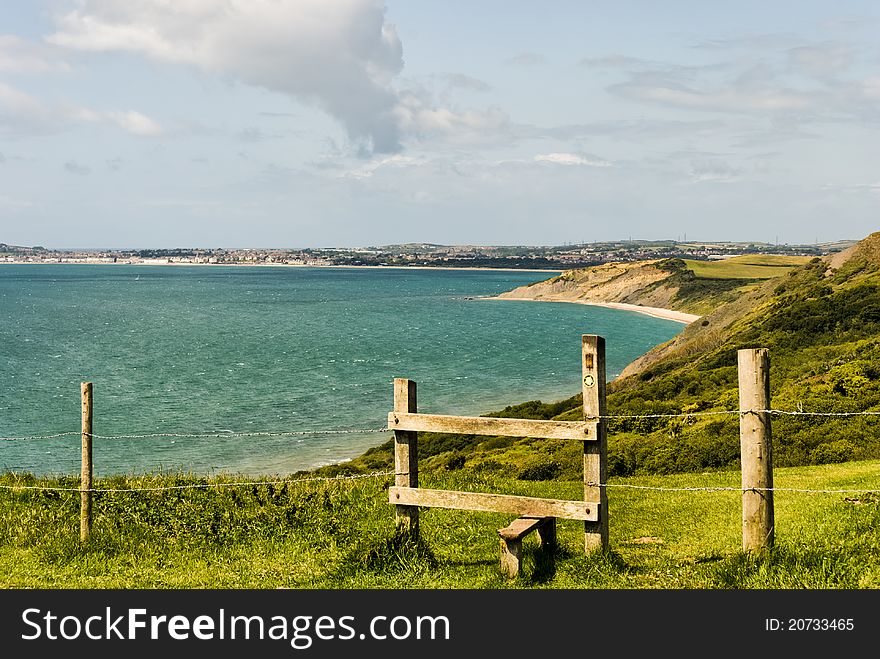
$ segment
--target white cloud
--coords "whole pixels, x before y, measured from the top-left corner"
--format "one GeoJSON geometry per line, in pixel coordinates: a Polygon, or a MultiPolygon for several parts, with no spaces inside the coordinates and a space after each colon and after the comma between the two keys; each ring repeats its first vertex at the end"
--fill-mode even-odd
{"type": "Polygon", "coordinates": [[[74,160],[69,160],[64,163],[64,169],[70,173],[73,174],[82,176],[87,175],[92,171],[88,166],[80,164],[74,160]]]}
{"type": "Polygon", "coordinates": [[[400,100],[393,112],[401,131],[421,139],[439,139],[457,144],[474,145],[511,140],[513,129],[509,117],[501,108],[493,107],[482,110],[469,109],[457,111],[451,108],[435,105],[429,95],[423,92],[407,91],[400,93],[400,100]]]}
{"type": "Polygon", "coordinates": [[[727,183],[739,181],[743,171],[723,160],[716,158],[705,158],[692,161],[690,173],[690,180],[694,183],[727,183]]]}
{"type": "Polygon", "coordinates": [[[572,153],[548,153],[534,156],[534,161],[540,163],[548,163],[560,165],[575,166],[610,167],[611,163],[606,160],[592,156],[587,157],[572,153]]]}
{"type": "Polygon", "coordinates": [[[8,119],[21,117],[24,118],[30,117],[30,119],[36,121],[46,115],[47,111],[41,102],[29,95],[1,82],[0,83],[0,121],[5,117],[8,119]]]}
{"type": "Polygon", "coordinates": [[[862,83],[862,94],[867,98],[880,100],[880,76],[876,76],[865,79],[862,83]]]}
{"type": "Polygon", "coordinates": [[[286,94],[319,107],[340,121],[353,141],[367,142],[374,151],[391,152],[400,148],[400,133],[394,112],[398,98],[391,81],[403,68],[402,47],[394,26],[386,22],[384,3],[378,0],[231,0],[220,2],[205,0],[79,0],[75,9],[57,17],[57,31],[48,38],[51,43],[87,51],[135,51],[163,61],[190,64],[206,72],[286,94]]]}
{"type": "Polygon", "coordinates": [[[727,88],[700,90],[673,83],[643,78],[612,86],[612,90],[627,98],[690,109],[725,112],[799,111],[809,109],[814,105],[816,98],[814,94],[781,88],[727,88]]]}
{"type": "Polygon", "coordinates": [[[880,196],[880,181],[873,183],[868,183],[848,184],[844,185],[838,184],[827,184],[821,187],[824,190],[829,190],[849,192],[868,192],[880,196]]]}
{"type": "Polygon", "coordinates": [[[611,55],[600,57],[587,57],[580,59],[579,65],[589,68],[603,69],[607,68],[609,69],[628,68],[650,66],[651,63],[643,59],[635,57],[623,55],[611,55]]]}
{"type": "Polygon", "coordinates": [[[73,122],[96,123],[114,125],[133,135],[144,137],[154,137],[163,134],[163,128],[154,120],[136,111],[98,111],[69,103],[50,105],[22,91],[0,82],[0,131],[6,130],[12,133],[35,132],[40,133],[51,132],[73,122]]]}
{"type": "Polygon", "coordinates": [[[538,67],[544,65],[546,61],[545,57],[540,54],[532,52],[522,52],[506,60],[506,64],[518,67],[529,68],[538,67]]]}
{"type": "Polygon", "coordinates": [[[399,154],[375,159],[359,167],[345,171],[339,176],[345,178],[362,179],[371,178],[380,168],[404,168],[411,167],[423,164],[422,160],[399,154]]]}
{"type": "Polygon", "coordinates": [[[486,92],[492,89],[490,85],[484,81],[461,73],[448,73],[437,76],[442,80],[450,87],[472,91],[482,92],[486,92]]]}
{"type": "Polygon", "coordinates": [[[113,125],[133,135],[141,137],[157,137],[164,133],[162,126],[148,116],[135,111],[98,111],[87,108],[70,105],[65,105],[57,112],[61,117],[76,121],[113,125]]]}
{"type": "Polygon", "coordinates": [[[6,208],[16,210],[26,209],[34,206],[33,202],[29,200],[23,200],[1,195],[0,196],[0,208],[6,208]]]}
{"type": "Polygon", "coordinates": [[[163,131],[162,127],[155,121],[149,117],[135,111],[124,111],[122,112],[112,112],[106,113],[107,118],[130,134],[146,137],[153,137],[161,135],[163,131]]]}
{"type": "Polygon", "coordinates": [[[6,72],[19,74],[42,73],[57,71],[68,71],[70,68],[68,64],[61,56],[59,49],[48,44],[30,41],[14,35],[0,34],[0,72],[6,72]]]}
{"type": "MultiPolygon", "coordinates": [[[[880,104],[880,79],[870,76],[859,79],[852,74],[864,68],[864,57],[857,58],[860,51],[855,46],[830,41],[814,42],[778,35],[759,35],[752,37],[719,40],[699,47],[736,50],[746,49],[747,54],[728,61],[704,66],[680,66],[648,61],[634,69],[630,66],[625,80],[607,87],[608,91],[630,100],[681,109],[717,113],[767,116],[772,120],[782,118],[787,122],[795,118],[799,121],[848,121],[854,118],[867,123],[875,123],[880,104]]],[[[626,58],[609,57],[609,61],[626,58]]]]}
{"type": "Polygon", "coordinates": [[[850,48],[840,45],[828,43],[819,45],[801,46],[788,50],[789,64],[794,70],[816,78],[828,78],[841,73],[850,67],[853,60],[853,55],[850,48]]]}

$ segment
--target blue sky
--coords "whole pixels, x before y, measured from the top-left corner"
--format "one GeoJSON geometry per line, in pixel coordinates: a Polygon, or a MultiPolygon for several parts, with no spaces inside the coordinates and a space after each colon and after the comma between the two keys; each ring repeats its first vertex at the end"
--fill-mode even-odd
{"type": "Polygon", "coordinates": [[[553,244],[626,238],[809,242],[861,237],[876,229],[880,199],[880,10],[874,2],[577,2],[372,0],[7,0],[0,5],[0,242],[55,247],[286,247],[374,245],[401,242],[500,244],[553,244]]]}

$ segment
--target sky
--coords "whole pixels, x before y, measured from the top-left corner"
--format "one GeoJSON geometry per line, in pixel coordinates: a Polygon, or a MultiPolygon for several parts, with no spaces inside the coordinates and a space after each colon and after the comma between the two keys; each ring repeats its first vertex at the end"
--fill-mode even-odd
{"type": "Polygon", "coordinates": [[[406,242],[551,245],[625,239],[751,240],[794,244],[861,238],[879,227],[880,191],[880,4],[872,1],[607,2],[544,0],[4,0],[0,6],[0,242],[58,248],[371,246],[406,242]]]}

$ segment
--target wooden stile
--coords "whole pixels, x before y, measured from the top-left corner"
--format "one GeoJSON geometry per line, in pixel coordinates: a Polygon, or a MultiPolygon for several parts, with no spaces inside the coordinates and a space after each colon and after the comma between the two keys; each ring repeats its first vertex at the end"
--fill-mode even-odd
{"type": "Polygon", "coordinates": [[[388,428],[396,430],[515,437],[526,437],[552,439],[596,440],[596,422],[577,422],[555,421],[487,417],[471,417],[421,414],[409,414],[391,411],[388,416],[388,428]]]}
{"type": "Polygon", "coordinates": [[[769,353],[767,349],[743,349],[738,351],[738,373],[740,416],[740,430],[742,485],[742,534],[744,551],[758,551],[772,548],[774,541],[775,524],[774,520],[771,425],[770,414],[766,412],[770,407],[769,353]]]}
{"type": "MultiPolygon", "coordinates": [[[[394,438],[395,486],[406,488],[418,488],[418,458],[417,431],[394,430],[394,438]]],[[[417,413],[417,389],[416,382],[402,378],[395,378],[394,383],[394,413],[417,413]]],[[[410,534],[417,535],[419,530],[419,511],[416,505],[396,505],[396,523],[399,530],[410,534]]]]}
{"type": "Polygon", "coordinates": [[[499,530],[499,536],[504,540],[520,539],[529,533],[536,530],[542,526],[546,519],[556,519],[554,518],[526,517],[522,517],[513,521],[506,527],[499,530]]]}
{"type": "Polygon", "coordinates": [[[90,538],[92,510],[92,499],[93,467],[92,460],[93,452],[92,448],[93,416],[93,390],[91,382],[81,382],[81,389],[81,499],[80,532],[81,541],[85,542],[90,538]]]}
{"type": "Polygon", "coordinates": [[[556,543],[556,518],[580,520],[585,524],[585,548],[587,552],[608,547],[608,523],[607,496],[605,492],[607,444],[605,421],[605,345],[602,336],[582,335],[583,421],[558,421],[423,414],[417,414],[415,382],[404,379],[394,379],[394,410],[388,415],[388,427],[395,432],[395,486],[389,489],[389,502],[395,505],[398,527],[418,532],[418,507],[439,507],[451,509],[511,513],[523,517],[500,531],[502,570],[511,576],[517,574],[521,561],[521,539],[527,532],[538,531],[542,546],[553,547],[556,543]],[[454,433],[458,434],[576,440],[583,442],[584,497],[582,502],[509,495],[418,488],[417,466],[417,432],[454,433]]]}
{"type": "Polygon", "coordinates": [[[500,545],[500,561],[502,573],[511,578],[518,576],[522,565],[522,542],[524,537],[533,531],[537,531],[540,546],[551,551],[556,548],[556,517],[521,517],[510,523],[507,527],[499,529],[500,545]]]}
{"type": "Polygon", "coordinates": [[[420,488],[392,487],[389,491],[389,502],[399,506],[403,504],[414,506],[506,513],[532,517],[554,517],[579,520],[599,520],[600,514],[596,504],[585,502],[538,498],[515,495],[508,495],[420,488]]]}
{"type": "Polygon", "coordinates": [[[603,337],[595,335],[582,335],[582,377],[583,409],[585,421],[593,419],[597,420],[595,441],[584,443],[584,500],[596,504],[599,515],[598,521],[585,521],[585,548],[587,552],[608,547],[608,514],[606,489],[599,486],[607,481],[607,434],[605,420],[601,418],[606,414],[606,397],[605,342],[603,337]]]}

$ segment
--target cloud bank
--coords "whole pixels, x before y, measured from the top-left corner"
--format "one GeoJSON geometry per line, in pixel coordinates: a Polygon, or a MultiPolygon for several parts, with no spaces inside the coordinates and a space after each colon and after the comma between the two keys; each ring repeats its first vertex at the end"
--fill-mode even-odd
{"type": "MultiPolygon", "coordinates": [[[[384,3],[378,0],[231,0],[220,2],[206,0],[80,0],[75,9],[56,17],[57,31],[46,39],[54,45],[86,51],[133,51],[161,61],[189,64],[205,72],[288,95],[318,107],[340,121],[351,140],[377,152],[394,152],[400,148],[401,134],[395,110],[399,100],[391,81],[403,69],[402,46],[393,25],[386,22],[384,3]]],[[[124,121],[137,124],[133,117],[124,121]]]]}

